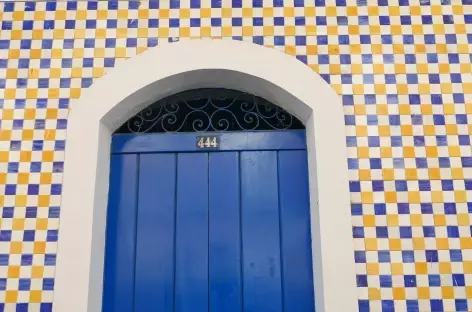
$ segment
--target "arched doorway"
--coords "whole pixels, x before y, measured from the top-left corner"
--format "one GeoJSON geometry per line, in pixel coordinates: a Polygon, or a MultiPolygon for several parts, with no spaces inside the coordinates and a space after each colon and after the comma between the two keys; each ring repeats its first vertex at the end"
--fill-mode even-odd
{"type": "Polygon", "coordinates": [[[125,62],[94,82],[72,106],[68,119],[61,211],[53,307],[55,311],[83,312],[101,310],[102,300],[106,215],[108,201],[111,135],[124,122],[154,101],[179,92],[196,88],[216,87],[236,89],[260,96],[280,105],[305,124],[309,173],[310,203],[312,238],[313,244],[319,247],[319,252],[313,254],[314,279],[317,311],[353,311],[357,309],[354,257],[349,195],[343,113],[341,100],[325,81],[307,66],[292,57],[271,49],[244,42],[225,40],[185,40],[151,49],[125,62]],[[343,300],[339,300],[339,293],[343,293],[343,300]]]}
{"type": "Polygon", "coordinates": [[[307,159],[305,132],[302,122],[279,107],[259,97],[238,91],[225,89],[199,89],[182,92],[157,101],[125,122],[113,135],[111,151],[111,166],[104,277],[103,312],[136,311],[187,312],[288,311],[313,312],[314,300],[307,159]]]}

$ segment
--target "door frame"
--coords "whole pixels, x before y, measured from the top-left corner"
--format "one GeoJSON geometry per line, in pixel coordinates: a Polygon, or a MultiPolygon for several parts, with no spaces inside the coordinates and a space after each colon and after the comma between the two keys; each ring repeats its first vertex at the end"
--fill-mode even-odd
{"type": "Polygon", "coordinates": [[[111,135],[121,124],[150,104],[169,95],[195,88],[228,88],[254,94],[280,106],[305,123],[309,172],[311,222],[316,311],[357,311],[357,300],[354,255],[343,107],[340,97],[318,74],[295,58],[272,49],[241,41],[200,39],[161,44],[119,65],[84,91],[80,99],[73,103],[68,120],[61,212],[53,305],[54,311],[93,312],[101,310],[106,219],[108,192],[111,135]]]}

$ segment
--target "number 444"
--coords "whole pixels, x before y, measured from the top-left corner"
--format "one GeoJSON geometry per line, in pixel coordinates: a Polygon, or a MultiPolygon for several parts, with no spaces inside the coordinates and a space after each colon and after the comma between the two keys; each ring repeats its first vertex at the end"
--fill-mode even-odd
{"type": "Polygon", "coordinates": [[[217,148],[218,146],[218,144],[217,137],[200,137],[197,144],[199,148],[217,148]]]}

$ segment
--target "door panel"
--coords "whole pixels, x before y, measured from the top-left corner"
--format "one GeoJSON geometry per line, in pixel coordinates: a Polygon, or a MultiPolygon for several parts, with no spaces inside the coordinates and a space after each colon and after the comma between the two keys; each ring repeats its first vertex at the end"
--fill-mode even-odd
{"type": "Polygon", "coordinates": [[[277,173],[277,152],[271,151],[261,152],[241,152],[241,205],[243,248],[243,281],[244,311],[251,312],[273,312],[282,311],[281,267],[280,262],[280,244],[278,198],[277,173]]]}
{"type": "Polygon", "coordinates": [[[145,154],[140,156],[139,183],[137,225],[135,299],[134,304],[134,312],[146,312],[150,311],[173,312],[174,288],[174,237],[175,211],[176,154],[145,154]]]}
{"type": "Polygon", "coordinates": [[[283,264],[282,269],[283,275],[284,303],[285,311],[312,311],[314,306],[311,243],[308,180],[306,152],[302,151],[279,151],[279,158],[278,173],[280,208],[281,230],[282,236],[281,243],[283,264]]]}
{"type": "MultiPolygon", "coordinates": [[[[155,152],[140,141],[146,153],[135,153],[123,145],[125,154],[112,154],[111,161],[110,192],[108,209],[103,304],[103,312],[292,312],[314,312],[314,303],[307,162],[306,152],[298,142],[295,150],[288,134],[264,135],[264,145],[271,146],[269,150],[258,151],[250,146],[262,146],[258,140],[260,134],[247,133],[244,140],[235,145],[228,139],[221,150],[211,152],[192,150],[192,135],[185,134],[185,145],[181,152],[164,153],[169,135],[155,152]],[[249,150],[241,150],[242,143],[249,150]]],[[[156,134],[149,142],[155,145],[161,141],[156,134]]],[[[177,146],[179,136],[174,135],[171,147],[177,146]]]]}
{"type": "Polygon", "coordinates": [[[107,230],[106,254],[104,274],[103,311],[128,312],[133,310],[134,290],[133,292],[135,261],[136,207],[137,201],[138,155],[134,154],[127,154],[123,155],[111,155],[110,191],[108,211],[110,211],[107,215],[107,230]]]}
{"type": "Polygon", "coordinates": [[[178,154],[177,179],[176,259],[175,294],[175,312],[208,312],[208,306],[208,153],[197,153],[195,154],[178,154]]]}
{"type": "Polygon", "coordinates": [[[239,162],[239,156],[237,152],[210,153],[209,170],[209,246],[209,277],[210,299],[210,312],[241,312],[241,262],[240,217],[239,162]]]}

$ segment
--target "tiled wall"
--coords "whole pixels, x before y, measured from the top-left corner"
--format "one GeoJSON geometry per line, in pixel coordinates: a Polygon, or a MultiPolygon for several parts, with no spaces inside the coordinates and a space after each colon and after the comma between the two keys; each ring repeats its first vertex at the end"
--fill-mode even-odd
{"type": "Polygon", "coordinates": [[[60,209],[61,185],[68,112],[83,89],[120,62],[160,43],[190,38],[211,37],[249,41],[278,49],[296,57],[321,75],[343,98],[348,147],[353,231],[360,311],[472,311],[472,250],[471,227],[472,199],[472,152],[471,148],[472,120],[472,0],[234,0],[136,1],[24,2],[18,0],[0,3],[0,213],[0,311],[51,311],[60,209]]]}

